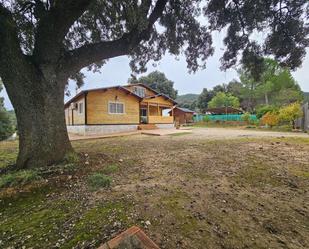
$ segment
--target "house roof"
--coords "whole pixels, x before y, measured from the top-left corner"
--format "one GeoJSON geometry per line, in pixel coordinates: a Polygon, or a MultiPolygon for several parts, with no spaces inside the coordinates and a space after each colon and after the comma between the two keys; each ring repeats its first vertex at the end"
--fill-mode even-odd
{"type": "Polygon", "coordinates": [[[153,98],[161,96],[165,98],[166,99],[168,99],[175,104],[177,104],[177,102],[173,99],[168,96],[168,95],[161,93],[160,93],[152,88],[142,83],[134,83],[126,85],[125,85],[122,87],[137,86],[141,86],[149,90],[154,92],[155,94],[155,95],[144,97],[145,98],[153,98]]]}
{"type": "MultiPolygon", "coordinates": [[[[184,112],[191,113],[195,113],[195,112],[189,109],[180,107],[176,107],[174,108],[184,112]]],[[[171,112],[171,111],[170,110],[170,112],[171,112]]]]}
{"type": "Polygon", "coordinates": [[[146,88],[154,92],[156,94],[151,96],[145,97],[146,98],[153,98],[161,96],[167,99],[174,103],[172,104],[177,104],[177,102],[168,96],[164,94],[160,93],[153,89],[141,83],[135,83],[133,84],[121,86],[120,85],[116,86],[107,87],[84,90],[80,92],[65,103],[65,108],[81,96],[82,96],[89,92],[94,91],[105,91],[109,89],[114,89],[116,88],[120,90],[124,91],[129,94],[139,99],[140,100],[144,99],[133,92],[127,89],[126,87],[133,86],[141,86],[146,88]]]}
{"type": "Polygon", "coordinates": [[[67,107],[69,105],[81,96],[84,96],[86,93],[96,91],[105,91],[109,89],[115,89],[115,88],[123,91],[139,99],[139,100],[144,99],[129,90],[122,86],[112,86],[110,87],[96,88],[92,89],[84,90],[80,92],[76,95],[66,102],[64,106],[67,107]]]}

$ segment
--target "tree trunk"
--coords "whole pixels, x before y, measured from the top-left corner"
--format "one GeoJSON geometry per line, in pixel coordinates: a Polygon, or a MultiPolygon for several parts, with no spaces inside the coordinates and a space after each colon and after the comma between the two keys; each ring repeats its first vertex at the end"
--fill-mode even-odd
{"type": "Polygon", "coordinates": [[[269,103],[268,97],[268,93],[265,93],[265,104],[268,105],[269,103]]]}
{"type": "Polygon", "coordinates": [[[7,87],[8,92],[16,113],[19,137],[19,152],[16,165],[18,169],[44,167],[63,161],[66,154],[73,151],[68,136],[66,128],[64,112],[64,81],[59,82],[56,78],[47,81],[41,78],[38,82],[27,81],[27,84],[18,84],[14,83],[14,87],[7,87]]]}

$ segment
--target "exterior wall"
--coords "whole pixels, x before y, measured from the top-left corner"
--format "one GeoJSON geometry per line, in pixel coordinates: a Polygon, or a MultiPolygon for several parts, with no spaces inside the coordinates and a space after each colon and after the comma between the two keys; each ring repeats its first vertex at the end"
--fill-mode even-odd
{"type": "Polygon", "coordinates": [[[65,114],[65,119],[66,125],[71,125],[70,112],[69,108],[65,108],[65,112],[64,110],[65,114]]]}
{"type": "Polygon", "coordinates": [[[69,125],[73,125],[71,124],[78,125],[85,124],[85,103],[84,96],[82,96],[73,102],[74,104],[82,102],[84,106],[83,111],[82,113],[79,113],[77,109],[73,109],[69,106],[70,107],[65,108],[65,116],[66,124],[69,125]]]}
{"type": "Polygon", "coordinates": [[[115,89],[109,89],[105,91],[96,91],[88,92],[87,99],[87,124],[139,124],[139,99],[133,96],[128,94],[121,90],[115,89]],[[124,114],[110,114],[108,108],[109,102],[115,102],[116,98],[118,102],[124,103],[124,114]]]}
{"type": "Polygon", "coordinates": [[[137,126],[139,125],[75,125],[73,126],[67,126],[67,129],[69,133],[81,135],[106,135],[115,133],[119,133],[137,131],[137,126]]]}
{"type": "Polygon", "coordinates": [[[175,122],[181,124],[183,124],[193,122],[193,113],[187,113],[182,111],[178,109],[175,109],[174,112],[175,122]]]}

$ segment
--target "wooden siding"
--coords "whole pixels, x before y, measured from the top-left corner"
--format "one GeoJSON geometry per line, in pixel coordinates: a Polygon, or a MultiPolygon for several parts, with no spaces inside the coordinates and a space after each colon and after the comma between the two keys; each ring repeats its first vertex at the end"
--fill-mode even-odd
{"type": "Polygon", "coordinates": [[[173,102],[172,101],[161,96],[157,96],[159,97],[149,98],[143,99],[142,103],[140,104],[147,105],[148,102],[151,105],[157,105],[157,104],[169,107],[172,107],[173,106],[173,102]]]}
{"type": "Polygon", "coordinates": [[[65,116],[66,124],[69,125],[80,125],[85,124],[85,105],[84,96],[79,97],[74,103],[75,104],[82,102],[83,102],[84,107],[83,109],[83,113],[78,113],[78,111],[77,109],[73,109],[69,106],[70,107],[65,108],[65,116]],[[73,115],[73,119],[72,121],[72,117],[73,115]]]}
{"type": "MultiPolygon", "coordinates": [[[[180,110],[177,108],[175,108],[173,113],[174,117],[176,123],[181,124],[192,123],[193,121],[193,113],[185,112],[181,110],[180,110]]],[[[172,113],[169,114],[172,115],[172,113]]]]}
{"type": "Polygon", "coordinates": [[[89,92],[87,96],[87,123],[90,124],[139,124],[139,99],[120,90],[116,89],[109,89],[105,91],[97,91],[89,92]],[[108,106],[109,102],[115,102],[117,97],[117,102],[124,103],[124,114],[109,114],[108,106]]]}
{"type": "Polygon", "coordinates": [[[162,116],[162,108],[157,106],[151,106],[153,105],[149,106],[149,115],[154,116],[162,116]]]}
{"type": "Polygon", "coordinates": [[[164,124],[173,123],[173,117],[171,116],[149,116],[149,123],[152,124],[164,124]]]}

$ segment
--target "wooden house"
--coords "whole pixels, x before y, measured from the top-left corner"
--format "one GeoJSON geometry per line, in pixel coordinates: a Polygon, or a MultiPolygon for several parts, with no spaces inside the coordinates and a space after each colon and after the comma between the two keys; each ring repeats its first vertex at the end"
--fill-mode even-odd
{"type": "Polygon", "coordinates": [[[86,90],[82,91],[65,103],[65,116],[68,132],[85,135],[100,134],[107,134],[112,133],[133,131],[139,129],[169,128],[174,127],[173,116],[167,116],[163,115],[164,109],[172,109],[177,104],[174,100],[167,96],[159,93],[145,85],[141,84],[132,84],[124,86],[116,86],[86,90]]]}
{"type": "Polygon", "coordinates": [[[175,107],[173,110],[169,111],[170,115],[174,117],[174,120],[176,124],[180,124],[180,125],[184,124],[193,123],[193,119],[194,111],[187,109],[188,108],[175,107]]]}

